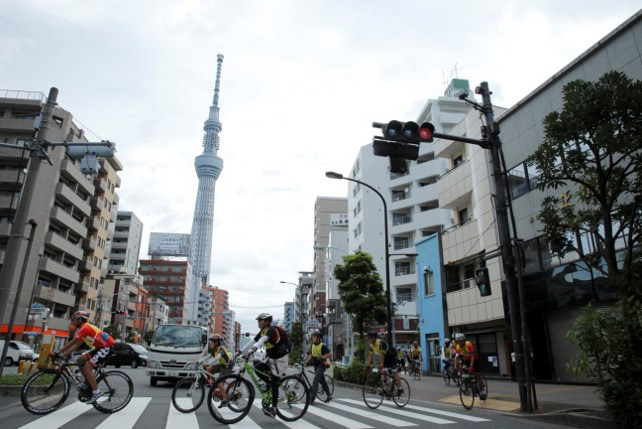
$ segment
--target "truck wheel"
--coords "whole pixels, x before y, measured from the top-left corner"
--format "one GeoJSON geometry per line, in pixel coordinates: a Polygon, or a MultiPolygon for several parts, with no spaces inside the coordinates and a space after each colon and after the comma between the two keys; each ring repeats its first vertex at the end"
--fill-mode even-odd
{"type": "Polygon", "coordinates": [[[14,360],[10,357],[8,355],[5,359],[5,366],[11,367],[14,363],[14,360]]]}
{"type": "Polygon", "coordinates": [[[131,367],[132,369],[136,369],[138,367],[138,363],[136,359],[133,359],[131,363],[131,367]]]}
{"type": "Polygon", "coordinates": [[[157,385],[158,380],[157,378],[152,376],[150,379],[150,384],[152,387],[156,387],[157,385]]]}

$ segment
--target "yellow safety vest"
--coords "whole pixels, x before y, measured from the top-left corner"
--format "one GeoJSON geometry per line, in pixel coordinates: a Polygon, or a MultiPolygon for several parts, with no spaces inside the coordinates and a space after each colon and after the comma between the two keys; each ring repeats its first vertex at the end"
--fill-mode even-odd
{"type": "Polygon", "coordinates": [[[317,345],[312,344],[311,349],[311,356],[317,358],[321,358],[322,355],[322,351],[323,343],[321,342],[317,345]]]}

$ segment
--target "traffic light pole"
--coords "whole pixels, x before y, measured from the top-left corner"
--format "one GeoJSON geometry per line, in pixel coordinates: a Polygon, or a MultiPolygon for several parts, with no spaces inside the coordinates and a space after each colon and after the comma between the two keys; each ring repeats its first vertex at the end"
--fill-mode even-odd
{"type": "Polygon", "coordinates": [[[512,250],[505,192],[507,188],[501,168],[500,159],[500,153],[499,128],[494,121],[494,115],[490,96],[491,94],[487,82],[482,82],[476,91],[482,98],[481,111],[485,118],[487,129],[487,135],[491,156],[492,172],[495,188],[495,208],[500,250],[501,250],[509,312],[512,339],[515,358],[516,375],[520,400],[520,410],[524,412],[528,411],[527,402],[527,388],[525,382],[525,368],[521,332],[517,310],[517,301],[515,293],[517,286],[515,267],[512,250]]]}

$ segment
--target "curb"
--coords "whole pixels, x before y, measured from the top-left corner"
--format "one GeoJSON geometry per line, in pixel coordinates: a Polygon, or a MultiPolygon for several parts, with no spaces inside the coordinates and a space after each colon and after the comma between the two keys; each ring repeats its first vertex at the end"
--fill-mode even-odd
{"type": "Polygon", "coordinates": [[[590,409],[570,409],[555,412],[529,415],[516,413],[502,413],[503,415],[530,420],[539,421],[571,427],[586,429],[618,429],[622,427],[612,420],[602,417],[583,414],[582,411],[594,411],[590,409]]]}
{"type": "Polygon", "coordinates": [[[21,395],[22,385],[0,385],[0,396],[17,396],[19,397],[21,395]]]}

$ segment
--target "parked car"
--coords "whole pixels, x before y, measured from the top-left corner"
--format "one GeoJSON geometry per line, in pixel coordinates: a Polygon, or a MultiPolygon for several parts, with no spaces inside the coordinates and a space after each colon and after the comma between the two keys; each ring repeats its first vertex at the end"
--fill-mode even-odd
{"type": "Polygon", "coordinates": [[[129,343],[117,343],[112,347],[112,351],[107,360],[107,365],[113,365],[118,368],[122,365],[129,365],[133,368],[140,366],[138,365],[146,366],[147,362],[147,350],[141,345],[129,343]]]}
{"type": "MultiPolygon", "coordinates": [[[[26,343],[19,341],[15,341],[11,340],[9,344],[7,355],[5,361],[5,366],[10,366],[14,364],[18,364],[19,360],[26,360],[31,361],[33,358],[34,352],[26,343]]],[[[4,346],[4,340],[0,340],[0,354],[4,346]]]]}

